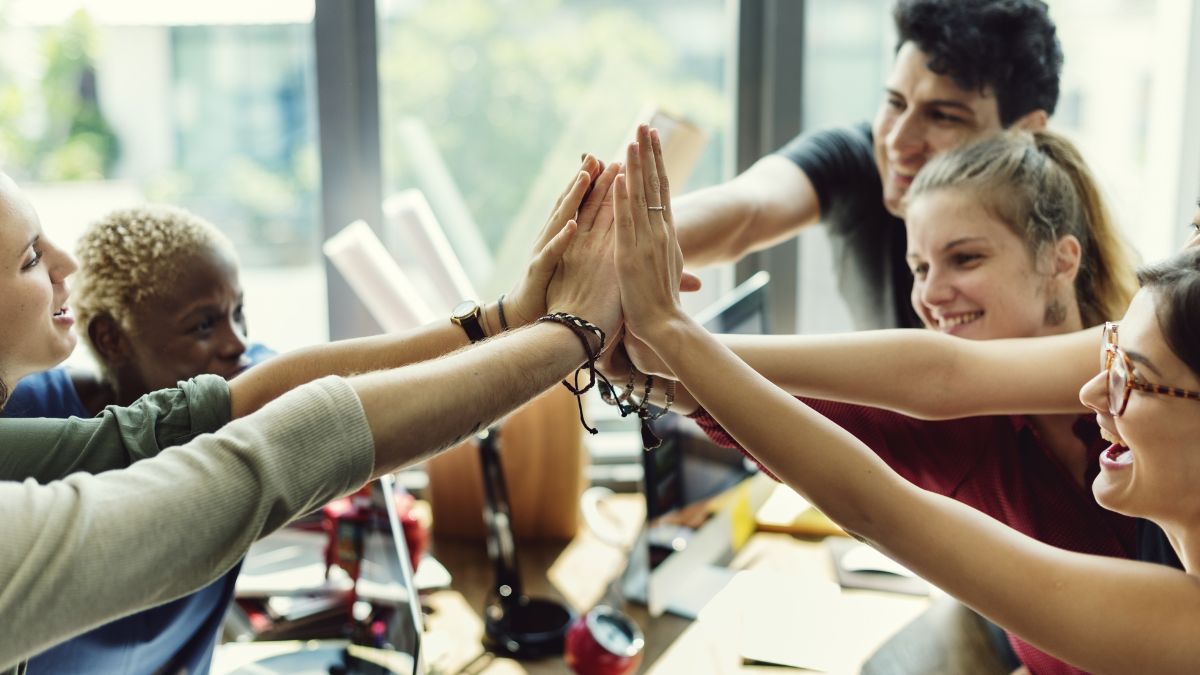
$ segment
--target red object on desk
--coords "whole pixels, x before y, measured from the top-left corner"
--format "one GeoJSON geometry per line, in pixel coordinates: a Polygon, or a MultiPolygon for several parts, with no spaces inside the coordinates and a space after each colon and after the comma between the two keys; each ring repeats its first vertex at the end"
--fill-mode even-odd
{"type": "Polygon", "coordinates": [[[565,661],[576,675],[626,675],[635,671],[640,664],[643,656],[644,638],[636,624],[626,616],[606,606],[599,606],[578,617],[569,629],[565,639],[565,661]]]}
{"type": "MultiPolygon", "coordinates": [[[[352,495],[331,501],[323,508],[324,528],[329,538],[326,546],[325,559],[327,569],[335,565],[346,571],[351,578],[357,580],[360,570],[363,543],[362,538],[367,525],[374,516],[386,522],[387,513],[372,513],[371,492],[372,486],[368,485],[352,495]]],[[[428,530],[420,523],[413,511],[414,497],[408,493],[393,495],[394,503],[412,565],[415,569],[428,546],[429,538],[428,530]]]]}

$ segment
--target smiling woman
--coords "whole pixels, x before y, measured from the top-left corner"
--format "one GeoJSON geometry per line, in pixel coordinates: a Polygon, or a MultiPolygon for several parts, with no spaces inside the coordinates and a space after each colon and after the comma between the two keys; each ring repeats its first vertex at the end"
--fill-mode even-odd
{"type": "MultiPolygon", "coordinates": [[[[127,406],[150,392],[176,387],[182,382],[207,373],[229,379],[248,366],[242,298],[236,253],[230,241],[212,224],[184,210],[158,205],[117,210],[91,224],[78,241],[79,268],[70,304],[78,321],[78,331],[100,365],[101,373],[55,369],[26,377],[14,390],[5,417],[92,417],[111,404],[127,406]]],[[[42,653],[30,661],[29,673],[155,671],[205,672],[239,571],[239,565],[196,593],[97,628],[42,653]]],[[[24,256],[26,269],[35,269],[38,261],[33,251],[42,251],[47,240],[39,239],[24,256]]],[[[72,341],[70,313],[61,312],[53,319],[72,341]]],[[[61,360],[66,353],[56,353],[50,364],[61,360]]],[[[9,234],[12,228],[0,228],[0,234],[9,234]]]]}
{"type": "MultiPolygon", "coordinates": [[[[914,271],[913,303],[929,328],[975,340],[1043,336],[1073,332],[1119,315],[1132,294],[1134,274],[1083,161],[1066,140],[1049,133],[1008,132],[941,154],[924,167],[908,193],[908,260],[914,271]]],[[[1135,521],[1101,509],[1087,489],[1098,470],[1098,457],[1106,446],[1091,421],[1077,414],[1008,415],[936,421],[919,420],[863,405],[802,398],[805,404],[867,447],[892,470],[917,486],[968,505],[1033,538],[1067,550],[1123,558],[1133,557],[1137,551],[1135,521]]],[[[803,353],[804,338],[756,338],[726,341],[737,355],[784,389],[806,396],[814,365],[803,353]]],[[[888,372],[848,365],[839,376],[863,389],[937,390],[940,381],[930,371],[892,382],[888,372]]],[[[1073,674],[1080,672],[1010,633],[1010,640],[1020,659],[1036,672],[1073,674]]],[[[700,408],[692,416],[717,444],[745,449],[744,438],[730,434],[721,419],[700,408]]],[[[685,377],[674,409],[696,409],[685,377]]],[[[673,371],[639,362],[668,377],[673,371]]],[[[800,428],[787,430],[799,438],[806,434],[800,428]]],[[[892,360],[905,351],[887,350],[892,360]]],[[[986,380],[974,384],[986,390],[986,380]]]]}
{"type": "Polygon", "coordinates": [[[74,320],[64,308],[68,294],[65,278],[77,269],[74,259],[42,237],[41,224],[33,207],[7,175],[0,172],[0,219],[14,225],[0,229],[0,273],[13,291],[0,295],[0,345],[4,345],[4,352],[0,359],[0,406],[7,398],[8,386],[34,369],[51,367],[65,358],[74,347],[76,339],[71,330],[74,320]]]}
{"type": "MultiPolygon", "coordinates": [[[[1200,456],[1194,451],[1200,423],[1192,400],[1136,389],[1122,415],[1109,410],[1108,374],[1097,375],[1080,395],[1106,428],[1128,443],[1128,461],[1103,463],[1094,481],[1050,486],[1064,474],[1062,463],[1043,475],[1027,474],[1025,463],[1043,452],[1034,433],[1008,449],[989,482],[980,470],[991,458],[978,455],[948,491],[929,477],[989,440],[982,426],[956,446],[909,448],[913,457],[926,451],[924,470],[913,472],[905,460],[878,456],[877,443],[900,445],[918,439],[911,426],[889,433],[865,426],[850,434],[757,373],[686,314],[672,289],[678,278],[680,254],[668,206],[661,215],[633,205],[670,202],[665,189],[654,189],[658,164],[639,151],[641,139],[629,152],[629,179],[617,183],[617,260],[626,331],[644,342],[736,441],[843,527],[1009,629],[1028,670],[1037,673],[1112,672],[1195,673],[1200,653],[1194,634],[1200,615],[1200,503],[1195,486],[1200,477],[1200,456]],[[1090,491],[1102,505],[1128,516],[1147,515],[1163,527],[1182,560],[1185,571],[1094,554],[1131,522],[1105,516],[1096,502],[1072,515],[1068,506],[1090,491]],[[1060,511],[1028,507],[1048,488],[1060,498],[1042,504],[1060,511]],[[974,504],[959,490],[972,482],[983,499],[974,504]],[[1079,535],[1095,539],[1074,550],[1063,539],[1079,535]]],[[[1200,389],[1200,332],[1195,310],[1200,299],[1200,251],[1191,249],[1142,277],[1145,284],[1122,321],[1122,340],[1165,388],[1200,389]]]]}
{"type": "Polygon", "coordinates": [[[1074,331],[1115,318],[1126,308],[1136,286],[1128,255],[1091,174],[1077,150],[1065,138],[1049,132],[1008,132],[936,159],[923,169],[907,196],[908,262],[914,274],[912,305],[927,326],[965,336],[995,338],[1040,336],[1074,331]]]}

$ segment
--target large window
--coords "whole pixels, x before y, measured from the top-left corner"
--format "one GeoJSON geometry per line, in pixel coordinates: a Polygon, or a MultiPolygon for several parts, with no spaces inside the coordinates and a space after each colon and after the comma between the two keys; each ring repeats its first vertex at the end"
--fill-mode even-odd
{"type": "MultiPolygon", "coordinates": [[[[731,31],[724,0],[676,0],[656,3],[549,0],[525,3],[499,0],[401,1],[379,0],[379,73],[385,197],[419,190],[482,295],[489,299],[509,287],[526,260],[533,237],[585,150],[613,161],[640,115],[656,109],[693,124],[707,139],[685,186],[675,179],[679,189],[717,183],[723,176],[730,105],[725,83],[727,47],[731,31]]],[[[398,258],[407,255],[402,246],[392,248],[398,258]]]]}
{"type": "Polygon", "coordinates": [[[150,201],[181,205],[212,221],[235,241],[241,256],[251,338],[281,350],[326,339],[325,293],[318,249],[319,165],[316,157],[311,3],[147,3],[134,0],[9,0],[0,2],[0,161],[33,198],[50,236],[70,247],[85,225],[112,209],[150,201]],[[296,296],[303,296],[305,312],[297,312],[296,296]]]}

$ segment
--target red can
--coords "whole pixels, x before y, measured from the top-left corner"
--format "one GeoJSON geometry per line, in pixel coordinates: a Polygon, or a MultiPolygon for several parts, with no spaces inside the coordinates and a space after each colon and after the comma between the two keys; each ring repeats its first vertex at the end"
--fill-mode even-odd
{"type": "Polygon", "coordinates": [[[609,607],[601,605],[578,617],[568,631],[565,641],[565,661],[576,675],[626,675],[635,671],[641,663],[644,645],[644,637],[637,625],[627,616],[609,607]]]}

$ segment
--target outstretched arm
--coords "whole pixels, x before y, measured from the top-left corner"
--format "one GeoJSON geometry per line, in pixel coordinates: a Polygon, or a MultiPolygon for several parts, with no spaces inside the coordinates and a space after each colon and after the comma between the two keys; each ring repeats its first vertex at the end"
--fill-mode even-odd
{"type": "Polygon", "coordinates": [[[749,253],[766,248],[793,235],[802,227],[816,222],[819,218],[819,203],[812,184],[804,173],[793,161],[778,155],[767,155],[731,181],[697,191],[679,199],[675,214],[682,251],[690,268],[735,261],[749,253]]]}
{"type": "MultiPolygon", "coordinates": [[[[763,377],[793,395],[888,409],[914,418],[935,420],[998,414],[1049,414],[1085,412],[1077,394],[1081,386],[1095,374],[1098,364],[1099,326],[1066,335],[981,341],[957,338],[927,330],[909,329],[878,330],[842,334],[769,336],[749,335],[721,335],[713,336],[763,377]]],[[[631,364],[640,371],[678,380],[656,353],[635,338],[625,338],[622,346],[628,350],[630,361],[621,360],[614,352],[611,366],[617,375],[623,375],[631,364]]],[[[685,387],[679,386],[673,410],[687,415],[699,406],[685,387]]],[[[652,398],[661,406],[661,393],[652,398]]]]}
{"type": "MultiPolygon", "coordinates": [[[[588,347],[566,326],[540,322],[431,362],[349,378],[329,378],[303,385],[219,431],[125,469],[94,475],[79,474],[42,486],[33,481],[0,484],[0,520],[13,524],[0,551],[0,613],[12,620],[0,633],[0,668],[97,625],[193,591],[228,570],[255,539],[333,497],[358,487],[367,477],[385,474],[456,443],[563,379],[600,345],[591,339],[588,347]]],[[[559,236],[567,245],[546,292],[547,310],[583,317],[611,335],[618,329],[620,310],[612,251],[611,224],[577,232],[572,219],[559,236]]]]}
{"type": "Polygon", "coordinates": [[[1084,412],[1078,396],[1079,389],[1098,370],[1099,327],[1060,336],[981,341],[963,339],[925,330],[890,330],[814,336],[719,336],[721,341],[759,373],[791,394],[885,408],[921,419],[943,419],[990,414],[1044,414],[1084,412]]]}
{"type": "Polygon", "coordinates": [[[1193,576],[1153,565],[1066,552],[1035,541],[958,502],[922,490],[903,480],[858,440],[767,381],[683,313],[672,290],[679,255],[668,208],[663,219],[645,209],[647,203],[669,204],[669,195],[659,192],[651,167],[658,153],[630,150],[628,182],[617,179],[618,261],[622,305],[628,331],[645,341],[686,384],[701,404],[765,465],[849,531],[883,549],[926,578],[1043,649],[1081,667],[1100,672],[1190,672],[1200,660],[1200,646],[1190,634],[1200,617],[1200,587],[1193,576]]]}
{"type": "MultiPolygon", "coordinates": [[[[296,350],[271,359],[235,378],[230,384],[232,416],[237,418],[250,413],[292,388],[326,375],[346,376],[408,365],[439,357],[470,344],[464,332],[447,318],[406,332],[348,340],[296,350]]],[[[558,236],[569,221],[576,220],[583,231],[595,226],[611,229],[612,218],[611,201],[605,199],[619,167],[613,166],[602,169],[598,160],[588,154],[580,170],[565,188],[535,243],[534,254],[524,276],[505,302],[505,315],[511,329],[521,327],[543,315],[546,309],[546,291],[568,243],[568,237],[558,236]]],[[[485,307],[484,322],[489,337],[499,334],[500,328],[496,303],[485,307]]]]}

